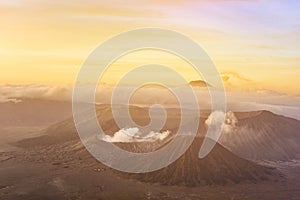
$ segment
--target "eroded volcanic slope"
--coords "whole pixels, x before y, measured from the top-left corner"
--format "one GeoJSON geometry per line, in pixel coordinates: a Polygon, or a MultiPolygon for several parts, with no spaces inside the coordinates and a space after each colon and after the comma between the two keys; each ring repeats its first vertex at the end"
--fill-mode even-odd
{"type": "MultiPolygon", "coordinates": [[[[165,168],[157,171],[141,174],[128,174],[127,176],[144,182],[159,183],[166,185],[182,185],[187,186],[210,185],[224,185],[230,183],[251,182],[255,182],[265,180],[276,180],[279,176],[278,172],[274,169],[268,168],[238,157],[217,143],[208,156],[203,159],[198,158],[199,149],[203,141],[203,138],[196,137],[189,149],[176,161],[165,168]]],[[[131,149],[134,144],[128,144],[127,149],[131,149]]]]}
{"type": "Polygon", "coordinates": [[[238,120],[237,125],[229,132],[223,132],[219,141],[221,144],[234,153],[244,158],[254,160],[285,160],[300,159],[300,121],[283,116],[277,115],[268,111],[258,111],[254,112],[234,113],[238,120]]]}
{"type": "MultiPolygon", "coordinates": [[[[300,159],[300,121],[283,116],[277,115],[267,111],[255,111],[251,112],[234,112],[238,122],[229,132],[223,132],[219,141],[220,144],[238,156],[246,159],[255,160],[285,160],[300,159]]],[[[77,133],[74,124],[73,119],[69,119],[54,125],[45,130],[45,135],[43,138],[39,138],[38,144],[48,143],[58,143],[77,138],[77,133]]],[[[97,112],[99,119],[99,123],[107,135],[112,135],[119,130],[112,116],[111,110],[108,105],[102,105],[98,107],[97,112]]],[[[165,126],[163,130],[169,130],[173,133],[176,133],[180,119],[180,112],[176,108],[167,109],[168,117],[165,126]]],[[[132,116],[140,125],[145,125],[150,122],[147,108],[132,106],[130,107],[132,116]]],[[[202,112],[199,125],[198,134],[204,136],[207,129],[205,122],[210,113],[208,112],[202,112]]],[[[124,109],[121,105],[119,109],[124,109]]],[[[194,123],[192,119],[190,123],[194,123]]]]}
{"type": "MultiPolygon", "coordinates": [[[[262,166],[238,157],[220,145],[218,143],[209,155],[203,159],[198,158],[199,149],[202,143],[203,139],[197,137],[187,151],[176,161],[165,168],[154,172],[143,174],[131,174],[121,173],[122,177],[133,179],[149,183],[157,183],[167,185],[182,185],[186,186],[209,185],[221,185],[231,183],[250,182],[254,182],[266,180],[276,180],[281,178],[277,170],[262,166]]],[[[53,126],[46,130],[45,135],[39,137],[21,141],[18,145],[27,148],[30,153],[25,156],[30,159],[42,162],[49,162],[60,163],[64,165],[92,165],[97,163],[81,144],[78,137],[73,124],[68,120],[53,126]]],[[[149,150],[155,150],[155,145],[148,144],[122,143],[120,146],[130,151],[142,151],[143,145],[149,150]]],[[[99,163],[95,165],[104,166],[99,163]]],[[[109,119],[108,121],[104,123],[109,123],[109,119]]],[[[138,163],[141,165],[144,163],[138,163]]]]}

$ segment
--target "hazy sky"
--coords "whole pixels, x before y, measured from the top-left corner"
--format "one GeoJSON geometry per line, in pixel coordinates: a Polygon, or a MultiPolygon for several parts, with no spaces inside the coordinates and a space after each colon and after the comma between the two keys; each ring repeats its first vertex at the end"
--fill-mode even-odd
{"type": "MultiPolygon", "coordinates": [[[[42,84],[49,85],[65,84],[72,85],[76,77],[76,74],[84,60],[97,45],[115,34],[138,27],[161,27],[181,32],[189,36],[203,46],[211,57],[227,82],[227,86],[241,90],[270,90],[291,95],[299,95],[300,59],[300,1],[296,0],[202,0],[197,1],[179,0],[151,0],[107,1],[77,0],[57,1],[43,0],[39,1],[29,0],[0,0],[0,84],[42,84]]],[[[130,56],[120,61],[119,65],[131,66],[144,58],[153,60],[162,61],[181,67],[180,61],[176,62],[167,56],[149,52],[130,56]]],[[[108,76],[107,81],[117,79],[119,71],[117,67],[108,76]]],[[[191,70],[187,76],[190,80],[195,79],[191,70]]]]}

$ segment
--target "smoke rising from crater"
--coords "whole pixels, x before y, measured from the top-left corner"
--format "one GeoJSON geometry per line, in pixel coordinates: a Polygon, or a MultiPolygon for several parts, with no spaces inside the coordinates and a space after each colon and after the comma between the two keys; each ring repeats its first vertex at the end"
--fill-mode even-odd
{"type": "Polygon", "coordinates": [[[123,128],[115,133],[113,136],[106,135],[103,139],[102,137],[101,140],[108,142],[119,142],[123,143],[140,142],[150,142],[161,141],[165,139],[169,136],[171,132],[169,130],[161,132],[154,132],[152,131],[146,134],[141,132],[138,127],[135,127],[131,128],[123,128]]]}
{"type": "Polygon", "coordinates": [[[223,133],[227,133],[231,132],[235,128],[237,123],[238,123],[238,120],[232,111],[225,113],[221,111],[216,111],[212,113],[211,113],[205,122],[206,125],[208,126],[212,126],[218,129],[221,128],[223,133]],[[212,123],[212,119],[215,117],[217,119],[215,123],[213,125],[212,123]],[[222,119],[224,119],[225,116],[225,120],[223,123],[222,119]]]}

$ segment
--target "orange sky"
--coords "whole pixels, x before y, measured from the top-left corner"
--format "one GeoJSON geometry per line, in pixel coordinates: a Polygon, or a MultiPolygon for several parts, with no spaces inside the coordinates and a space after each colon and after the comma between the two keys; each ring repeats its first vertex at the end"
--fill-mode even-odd
{"type": "MultiPolygon", "coordinates": [[[[0,1],[0,58],[0,84],[64,84],[73,85],[78,70],[91,51],[99,44],[115,34],[138,27],[161,27],[181,32],[190,37],[204,47],[222,74],[228,78],[228,87],[239,90],[258,89],[272,90],[292,94],[299,94],[299,87],[298,80],[300,76],[300,44],[299,39],[300,27],[298,10],[299,2],[274,1],[270,2],[262,1],[227,1],[223,0],[209,1],[164,1],[138,0],[128,1],[125,5],[123,1],[75,1],[53,2],[49,0],[43,1],[17,0],[9,1],[0,1]]],[[[126,56],[116,63],[116,68],[107,74],[105,82],[114,82],[122,71],[124,65],[131,67],[149,59],[168,64],[180,71],[185,63],[164,53],[144,52],[126,56]]],[[[189,80],[197,78],[192,70],[183,70],[189,80]]]]}

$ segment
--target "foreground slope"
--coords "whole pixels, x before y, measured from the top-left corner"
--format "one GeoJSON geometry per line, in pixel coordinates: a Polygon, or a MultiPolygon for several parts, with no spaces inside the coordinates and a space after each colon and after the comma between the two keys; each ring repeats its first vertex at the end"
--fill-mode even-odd
{"type": "MultiPolygon", "coordinates": [[[[217,144],[209,154],[208,156],[203,159],[199,159],[198,155],[203,138],[196,137],[192,144],[184,154],[176,161],[165,168],[157,171],[141,174],[131,174],[127,176],[144,182],[159,183],[167,185],[182,185],[186,186],[209,185],[224,185],[229,183],[252,182],[256,182],[270,179],[274,180],[279,178],[277,171],[273,169],[262,166],[236,156],[222,146],[217,144]]],[[[132,144],[128,144],[127,149],[131,148],[132,144]]]]}

